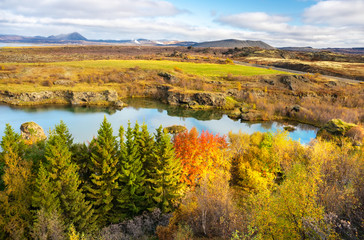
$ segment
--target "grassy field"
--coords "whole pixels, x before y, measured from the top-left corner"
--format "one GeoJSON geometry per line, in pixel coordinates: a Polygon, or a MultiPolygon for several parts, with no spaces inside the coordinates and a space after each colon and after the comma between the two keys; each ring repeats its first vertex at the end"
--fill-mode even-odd
{"type": "Polygon", "coordinates": [[[243,66],[226,64],[195,63],[189,62],[163,61],[155,60],[89,60],[85,61],[81,61],[61,62],[36,64],[30,63],[25,63],[21,64],[15,63],[5,63],[4,66],[11,65],[32,67],[36,68],[55,67],[80,68],[85,69],[116,69],[114,70],[138,67],[144,69],[166,71],[182,71],[183,73],[206,77],[225,76],[228,74],[245,76],[262,75],[266,75],[287,74],[287,73],[274,70],[243,66]]]}

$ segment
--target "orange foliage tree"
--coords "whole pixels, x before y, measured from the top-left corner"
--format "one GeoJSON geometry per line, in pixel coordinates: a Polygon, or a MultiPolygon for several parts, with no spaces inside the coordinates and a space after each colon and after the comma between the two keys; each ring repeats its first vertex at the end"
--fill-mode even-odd
{"type": "Polygon", "coordinates": [[[189,131],[185,131],[179,134],[174,137],[174,144],[176,155],[180,160],[182,167],[182,182],[185,182],[188,186],[193,187],[197,184],[204,174],[214,174],[219,169],[229,169],[229,161],[224,158],[224,152],[227,147],[227,143],[224,136],[214,135],[206,131],[202,131],[200,137],[195,127],[189,131]]]}

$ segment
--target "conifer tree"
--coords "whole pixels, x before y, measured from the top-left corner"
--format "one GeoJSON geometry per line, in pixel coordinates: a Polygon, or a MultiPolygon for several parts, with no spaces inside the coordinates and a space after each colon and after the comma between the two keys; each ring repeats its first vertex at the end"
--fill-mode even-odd
{"type": "Polygon", "coordinates": [[[44,168],[42,161],[38,170],[38,175],[35,181],[35,185],[34,190],[32,196],[32,205],[35,209],[39,209],[43,208],[44,213],[50,213],[56,210],[58,211],[60,207],[60,202],[54,187],[50,180],[48,171],[44,168]]]}
{"type": "Polygon", "coordinates": [[[49,177],[50,181],[53,185],[54,190],[57,194],[60,204],[60,211],[67,225],[73,223],[78,231],[85,231],[94,227],[93,224],[95,220],[95,216],[93,216],[93,211],[92,206],[89,202],[85,201],[85,197],[80,188],[80,182],[76,164],[71,162],[71,153],[68,147],[67,141],[62,135],[58,135],[57,131],[54,131],[50,136],[46,146],[45,157],[48,164],[47,168],[49,173],[49,177]]]}
{"type": "Polygon", "coordinates": [[[26,234],[29,230],[31,219],[30,204],[31,206],[31,195],[30,188],[32,177],[31,169],[32,163],[22,159],[23,148],[22,150],[23,143],[20,135],[15,133],[11,126],[7,124],[6,127],[5,134],[2,139],[1,144],[3,151],[1,154],[1,160],[3,163],[4,169],[4,173],[2,176],[4,186],[4,190],[0,192],[0,238],[22,239],[26,237],[26,234]]]}
{"type": "MultiPolygon", "coordinates": [[[[120,180],[119,178],[120,191],[119,195],[117,199],[118,203],[118,207],[121,212],[121,219],[132,217],[137,215],[145,209],[145,189],[144,185],[145,181],[145,177],[142,164],[138,150],[138,146],[136,142],[137,137],[137,132],[132,129],[129,122],[127,130],[125,136],[126,140],[124,144],[122,140],[120,143],[121,147],[120,156],[120,180]]],[[[118,131],[123,133],[123,130],[118,131]]]]}
{"type": "Polygon", "coordinates": [[[145,208],[151,210],[155,207],[155,203],[152,198],[153,194],[153,185],[150,180],[154,176],[152,176],[155,163],[154,151],[155,149],[155,141],[153,135],[149,133],[146,123],[141,126],[141,130],[137,136],[136,141],[137,146],[140,157],[140,161],[142,162],[145,175],[145,195],[146,197],[145,208]]]}
{"type": "Polygon", "coordinates": [[[100,226],[105,226],[105,224],[110,222],[113,217],[112,215],[113,203],[114,197],[118,187],[118,181],[119,175],[117,167],[119,161],[117,151],[117,143],[116,139],[113,135],[113,131],[111,125],[105,117],[98,132],[98,136],[90,144],[91,153],[90,162],[88,166],[90,175],[90,182],[85,187],[87,192],[87,196],[91,201],[96,214],[98,218],[98,222],[100,226]]]}
{"type": "Polygon", "coordinates": [[[68,128],[65,123],[61,120],[59,124],[55,126],[55,130],[58,136],[60,136],[66,143],[70,150],[73,144],[73,138],[71,134],[68,129],[68,128]]]}
{"type": "Polygon", "coordinates": [[[176,157],[174,151],[173,145],[171,142],[170,136],[167,133],[163,132],[161,125],[157,130],[155,137],[156,138],[154,156],[155,160],[155,164],[151,174],[150,182],[152,183],[152,197],[157,207],[161,209],[164,212],[168,212],[173,210],[174,203],[181,195],[181,191],[183,186],[181,182],[181,172],[182,170],[180,162],[176,157]]]}
{"type": "Polygon", "coordinates": [[[81,188],[84,188],[84,185],[86,185],[90,183],[90,177],[91,175],[89,165],[91,164],[90,159],[90,148],[84,143],[75,143],[77,144],[73,144],[71,149],[72,153],[72,162],[76,163],[78,167],[79,179],[80,177],[81,183],[81,188]]]}
{"type": "Polygon", "coordinates": [[[140,156],[140,159],[143,164],[143,168],[145,172],[146,176],[146,178],[150,178],[149,173],[154,164],[153,160],[153,156],[154,146],[155,143],[153,135],[149,133],[146,123],[141,126],[141,130],[136,142],[137,144],[138,151],[140,156]]]}

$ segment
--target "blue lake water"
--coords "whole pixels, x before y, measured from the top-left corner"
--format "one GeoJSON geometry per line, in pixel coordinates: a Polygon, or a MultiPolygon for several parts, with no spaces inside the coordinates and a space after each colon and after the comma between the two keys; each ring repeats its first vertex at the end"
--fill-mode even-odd
{"type": "MultiPolygon", "coordinates": [[[[20,132],[20,125],[25,122],[34,121],[44,129],[46,133],[62,120],[66,123],[76,142],[83,142],[90,141],[96,134],[105,115],[111,123],[116,136],[121,125],[126,128],[129,120],[133,126],[136,121],[140,124],[144,122],[148,125],[149,130],[153,131],[161,125],[165,127],[173,125],[182,125],[190,129],[195,126],[199,131],[206,130],[215,134],[226,135],[231,131],[236,133],[240,131],[244,133],[251,134],[258,131],[263,132],[270,132],[283,131],[283,124],[276,122],[250,123],[246,122],[235,121],[220,112],[208,111],[194,111],[168,106],[150,100],[128,100],[129,106],[121,110],[115,110],[104,108],[61,107],[14,108],[0,104],[0,138],[3,134],[7,122],[18,132],[20,132]]],[[[289,137],[302,143],[306,144],[316,137],[317,129],[308,125],[302,124],[294,124],[298,128],[293,132],[289,133],[289,137]]]]}

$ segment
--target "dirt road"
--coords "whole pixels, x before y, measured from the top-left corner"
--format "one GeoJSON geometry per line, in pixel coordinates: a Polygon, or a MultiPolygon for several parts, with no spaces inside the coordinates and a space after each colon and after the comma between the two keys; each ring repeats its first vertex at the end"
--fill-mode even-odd
{"type": "MultiPolygon", "coordinates": [[[[254,67],[262,68],[267,69],[272,69],[274,70],[287,72],[297,74],[314,74],[312,73],[311,73],[300,71],[283,68],[273,67],[275,66],[270,66],[255,64],[245,63],[247,62],[234,61],[235,64],[240,65],[254,67]]],[[[356,80],[345,78],[332,76],[326,75],[322,75],[321,73],[321,76],[326,78],[328,79],[332,79],[349,83],[353,83],[364,82],[364,81],[360,80],[356,80]]]]}

